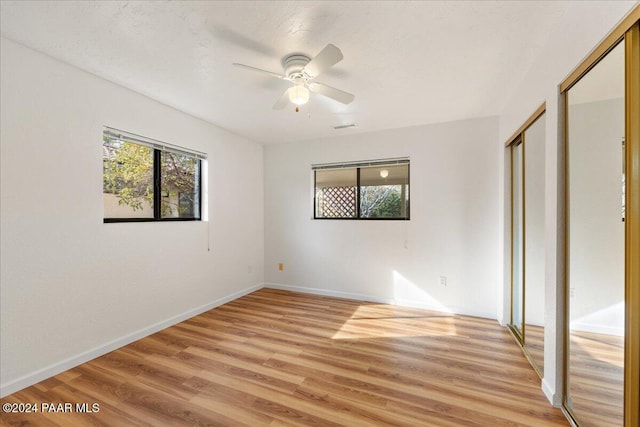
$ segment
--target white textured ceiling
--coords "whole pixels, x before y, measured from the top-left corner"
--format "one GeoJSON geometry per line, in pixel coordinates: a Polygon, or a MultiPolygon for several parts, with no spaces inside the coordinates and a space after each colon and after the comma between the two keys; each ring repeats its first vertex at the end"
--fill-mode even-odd
{"type": "Polygon", "coordinates": [[[295,2],[157,1],[1,1],[1,25],[2,35],[260,143],[277,143],[499,114],[510,95],[509,89],[516,87],[550,36],[564,21],[568,1],[468,2],[464,1],[394,2],[375,1],[295,2]],[[317,95],[296,114],[292,106],[280,112],[271,109],[289,83],[231,66],[238,62],[281,73],[281,58],[296,51],[313,57],[329,42],[341,48],[345,59],[316,80],[355,94],[355,102],[345,106],[317,95]],[[357,123],[356,129],[335,131],[334,126],[357,123]]]}

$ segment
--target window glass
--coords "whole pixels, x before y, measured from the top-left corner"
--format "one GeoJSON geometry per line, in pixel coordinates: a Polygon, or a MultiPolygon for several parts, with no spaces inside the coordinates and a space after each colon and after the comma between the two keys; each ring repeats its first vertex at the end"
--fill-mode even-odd
{"type": "Polygon", "coordinates": [[[395,165],[393,166],[382,166],[362,168],[360,171],[360,218],[406,218],[408,209],[408,165],[395,165]]]}
{"type": "Polygon", "coordinates": [[[206,153],[202,153],[105,126],[102,144],[103,174],[104,222],[152,221],[169,220],[201,220],[201,181],[202,161],[207,158],[206,153]]]}
{"type": "Polygon", "coordinates": [[[162,218],[199,218],[200,214],[199,199],[200,190],[199,160],[194,157],[182,154],[178,154],[164,150],[161,154],[161,214],[162,218]]]}
{"type": "Polygon", "coordinates": [[[153,155],[153,149],[145,146],[120,140],[105,138],[103,142],[103,193],[105,218],[153,218],[154,214],[153,155]]]}
{"type": "Polygon", "coordinates": [[[316,218],[357,218],[357,168],[338,168],[340,169],[317,170],[315,174],[315,214],[316,218]]]}

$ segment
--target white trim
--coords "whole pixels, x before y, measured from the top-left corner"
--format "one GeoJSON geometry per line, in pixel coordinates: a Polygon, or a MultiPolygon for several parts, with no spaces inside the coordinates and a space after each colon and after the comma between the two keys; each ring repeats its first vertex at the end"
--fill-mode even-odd
{"type": "Polygon", "coordinates": [[[264,283],[264,288],[278,289],[283,290],[342,298],[352,299],[361,301],[381,303],[405,307],[424,309],[434,311],[470,316],[479,317],[496,320],[496,313],[487,312],[473,311],[458,307],[453,307],[449,306],[445,311],[442,306],[432,305],[413,300],[409,300],[389,298],[385,298],[369,295],[344,292],[340,291],[289,285],[273,283],[264,283]]]}
{"type": "Polygon", "coordinates": [[[172,152],[179,155],[189,155],[203,160],[207,160],[207,153],[206,153],[172,144],[158,140],[108,126],[104,126],[103,135],[110,139],[114,139],[132,141],[140,145],[159,150],[164,151],[172,152]]]}
{"type": "Polygon", "coordinates": [[[356,294],[317,288],[312,288],[272,283],[264,283],[265,288],[284,290],[288,291],[312,294],[341,298],[352,299],[363,301],[385,303],[387,302],[385,301],[362,294],[356,294]]]}
{"type": "Polygon", "coordinates": [[[571,331],[585,332],[599,334],[612,335],[621,337],[625,337],[625,331],[624,326],[620,327],[610,326],[605,325],[588,323],[580,322],[571,322],[570,327],[571,331]]]}
{"type": "Polygon", "coordinates": [[[97,347],[66,359],[4,384],[0,385],[0,397],[4,397],[15,392],[44,380],[122,347],[140,339],[155,333],[214,308],[234,300],[262,288],[263,284],[258,284],[182,313],[106,343],[97,347]]]}
{"type": "Polygon", "coordinates": [[[555,407],[560,407],[562,403],[560,398],[560,394],[555,392],[553,385],[548,383],[544,377],[541,383],[541,388],[546,397],[551,404],[555,407]]]}
{"type": "Polygon", "coordinates": [[[333,163],[315,164],[311,165],[312,170],[332,169],[349,168],[354,168],[373,167],[391,165],[399,165],[410,164],[410,157],[397,157],[399,158],[379,159],[364,161],[340,162],[333,163]]]}

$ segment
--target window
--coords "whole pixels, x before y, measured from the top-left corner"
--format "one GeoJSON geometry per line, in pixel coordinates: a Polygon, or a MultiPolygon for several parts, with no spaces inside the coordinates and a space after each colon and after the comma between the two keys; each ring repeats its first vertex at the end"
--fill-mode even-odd
{"type": "Polygon", "coordinates": [[[103,133],[103,182],[104,222],[150,221],[169,220],[199,220],[201,216],[201,161],[206,158],[206,154],[189,150],[114,129],[106,127],[103,133]]]}
{"type": "Polygon", "coordinates": [[[344,164],[318,165],[313,165],[315,184],[314,211],[314,219],[386,219],[409,220],[409,159],[391,159],[384,160],[344,164]]]}
{"type": "Polygon", "coordinates": [[[162,196],[161,213],[161,218],[194,218],[199,219],[200,215],[200,160],[192,156],[165,151],[160,153],[161,159],[160,180],[162,196]]]}

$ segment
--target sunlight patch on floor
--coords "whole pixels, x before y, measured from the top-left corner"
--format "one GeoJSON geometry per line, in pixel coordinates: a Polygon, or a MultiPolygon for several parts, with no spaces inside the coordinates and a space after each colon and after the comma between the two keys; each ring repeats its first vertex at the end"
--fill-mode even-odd
{"type": "Polygon", "coordinates": [[[362,304],[331,338],[335,339],[354,339],[433,336],[458,336],[454,317],[448,308],[396,271],[393,271],[394,298],[398,304],[434,307],[435,311],[382,304],[362,304]]]}
{"type": "MultiPolygon", "coordinates": [[[[577,331],[572,331],[571,338],[571,347],[576,349],[575,351],[583,352],[593,360],[609,365],[624,369],[624,337],[614,336],[616,335],[599,334],[577,331]]],[[[582,359],[587,358],[583,354],[582,359]]]]}

